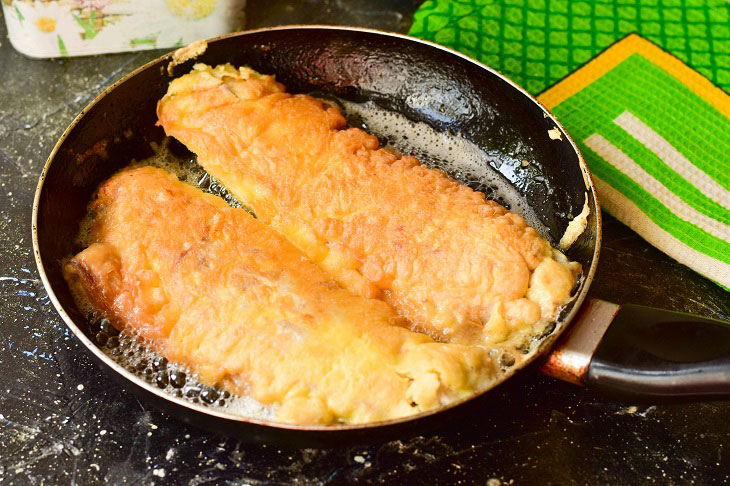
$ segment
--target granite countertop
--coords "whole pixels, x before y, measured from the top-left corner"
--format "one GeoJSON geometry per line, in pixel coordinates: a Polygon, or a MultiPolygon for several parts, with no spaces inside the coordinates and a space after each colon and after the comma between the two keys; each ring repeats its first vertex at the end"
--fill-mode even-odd
{"type": "MultiPolygon", "coordinates": [[[[722,483],[730,480],[730,401],[641,407],[606,400],[589,391],[538,374],[529,368],[491,393],[482,410],[425,436],[363,446],[319,450],[253,445],[193,428],[135,399],[103,374],[57,316],[42,286],[32,257],[30,224],[33,195],[41,169],[56,140],[77,113],[105,87],[137,67],[161,54],[162,50],[48,61],[31,60],[15,52],[7,40],[4,22],[0,24],[0,484],[338,484],[354,482],[412,484],[650,484],[722,483]]],[[[730,298],[721,288],[662,254],[610,216],[605,215],[604,248],[590,295],[615,302],[645,304],[730,320],[730,298]]],[[[293,23],[344,23],[406,32],[418,1],[256,1],[248,0],[248,27],[293,23]]]]}

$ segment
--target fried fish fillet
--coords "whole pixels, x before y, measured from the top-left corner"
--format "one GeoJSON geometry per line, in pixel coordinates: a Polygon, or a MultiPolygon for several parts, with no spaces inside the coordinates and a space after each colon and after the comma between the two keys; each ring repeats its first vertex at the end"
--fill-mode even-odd
{"type": "Polygon", "coordinates": [[[192,72],[173,81],[157,109],[160,126],[198,155],[198,162],[255,212],[258,218],[282,234],[350,291],[363,296],[384,299],[415,326],[441,340],[486,345],[523,337],[538,331],[569,298],[581,265],[569,262],[519,216],[448,177],[441,171],[427,168],[416,160],[379,147],[378,139],[356,128],[345,129],[345,120],[338,109],[310,96],[287,94],[272,76],[263,76],[250,69],[223,65],[214,68],[198,63],[192,72]]]}
{"type": "Polygon", "coordinates": [[[441,343],[398,326],[402,319],[384,302],[356,296],[342,288],[284,238],[240,209],[232,209],[220,198],[178,181],[175,176],[155,167],[139,167],[122,171],[103,184],[91,206],[90,245],[64,265],[64,276],[80,302],[88,302],[117,327],[141,336],[169,360],[189,366],[206,385],[218,384],[235,393],[248,394],[264,404],[278,404],[278,420],[295,423],[368,422],[394,418],[427,410],[470,394],[487,384],[496,370],[487,352],[475,347],[441,343]]]}

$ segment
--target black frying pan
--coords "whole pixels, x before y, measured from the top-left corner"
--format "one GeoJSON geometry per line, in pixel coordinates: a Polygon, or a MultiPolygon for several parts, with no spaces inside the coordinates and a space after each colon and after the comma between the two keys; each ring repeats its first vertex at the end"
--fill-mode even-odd
{"type": "MultiPolygon", "coordinates": [[[[483,171],[496,171],[516,189],[547,230],[545,235],[556,248],[571,219],[580,213],[586,201],[590,212],[586,227],[566,254],[583,265],[583,276],[575,291],[575,298],[563,308],[551,333],[541,339],[536,352],[502,376],[500,383],[550,349],[579,312],[596,268],[601,238],[600,212],[592,183],[581,154],[557,121],[529,94],[498,73],[462,55],[436,45],[403,36],[361,29],[310,26],[274,28],[228,35],[209,42],[204,54],[173,68],[175,77],[189,71],[193,63],[248,65],[262,73],[274,73],[290,92],[323,93],[354,102],[368,101],[476,144],[483,153],[483,171]]],[[[133,159],[142,160],[154,154],[150,143],[160,143],[165,137],[162,129],[156,126],[155,107],[172,79],[167,70],[172,55],[166,55],[136,70],[104,92],[79,115],[63,135],[50,156],[39,181],[33,213],[33,237],[35,256],[43,282],[58,313],[101,365],[126,386],[186,422],[251,440],[303,445],[331,445],[402,436],[448,421],[451,414],[460,413],[466,405],[479,406],[479,396],[427,413],[382,423],[332,426],[296,426],[243,418],[179,400],[127,371],[98,348],[90,338],[88,322],[75,305],[61,273],[61,260],[81,250],[73,245],[93,190],[103,181],[133,159]]],[[[547,366],[553,373],[579,382],[587,376],[605,386],[612,378],[592,378],[588,366],[594,345],[586,350],[588,362],[579,364],[567,343],[552,354],[547,366]]],[[[631,378],[641,386],[642,375],[634,367],[615,381],[619,385],[631,378]]],[[[727,349],[723,351],[726,366],[718,368],[720,383],[728,383],[727,349]]],[[[601,306],[595,302],[581,310],[584,316],[601,306]]],[[[635,396],[637,391],[619,387],[619,391],[635,396]]],[[[611,368],[610,358],[600,362],[611,368]]],[[[596,360],[592,371],[600,370],[596,360]]]]}

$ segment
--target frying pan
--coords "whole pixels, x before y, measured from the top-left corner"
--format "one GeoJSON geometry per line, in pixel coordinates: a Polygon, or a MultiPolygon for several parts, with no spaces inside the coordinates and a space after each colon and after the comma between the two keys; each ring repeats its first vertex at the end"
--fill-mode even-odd
{"type": "MultiPolygon", "coordinates": [[[[691,372],[677,386],[675,362],[646,370],[635,364],[646,356],[618,356],[626,350],[621,344],[600,348],[602,359],[590,359],[602,337],[610,344],[629,331],[604,332],[619,306],[590,300],[582,307],[597,265],[601,239],[601,214],[591,178],[578,149],[556,119],[529,94],[496,71],[444,47],[400,35],[364,29],[315,26],[290,26],[238,33],[209,40],[204,54],[172,67],[170,53],[138,69],[102,93],[72,122],[51,153],[39,180],[33,210],[33,250],[42,280],[58,313],[99,364],[128,389],[188,423],[254,441],[307,446],[327,446],[399,437],[427,430],[480,403],[484,392],[434,411],[386,422],[357,425],[314,426],[282,424],[242,417],[181,400],[149,384],[114,361],[92,341],[85,316],[77,308],[61,273],[61,261],[81,250],[74,243],[89,202],[96,187],[120,168],[153,155],[153,146],[166,139],[162,129],[156,126],[155,104],[163,96],[172,77],[188,72],[194,63],[247,65],[262,73],[273,73],[292,93],[322,93],[353,102],[369,102],[473,143],[480,151],[483,172],[495,172],[518,192],[524,203],[533,210],[551,244],[556,247],[570,222],[588,205],[586,227],[565,254],[583,266],[583,274],[574,291],[574,298],[562,309],[551,331],[542,336],[534,352],[499,378],[496,386],[554,348],[543,367],[554,375],[578,382],[590,382],[626,396],[717,396],[728,392],[730,351],[727,347],[684,361],[711,363],[711,380],[700,383],[691,372]],[[594,326],[577,326],[561,344],[555,342],[578,316],[594,326]],[[635,366],[626,366],[633,358],[635,366]]],[[[621,322],[655,324],[660,320],[683,323],[682,332],[693,332],[700,324],[709,342],[730,342],[727,336],[714,336],[726,329],[714,322],[685,316],[659,319],[654,311],[631,308],[623,312],[621,322]]]]}

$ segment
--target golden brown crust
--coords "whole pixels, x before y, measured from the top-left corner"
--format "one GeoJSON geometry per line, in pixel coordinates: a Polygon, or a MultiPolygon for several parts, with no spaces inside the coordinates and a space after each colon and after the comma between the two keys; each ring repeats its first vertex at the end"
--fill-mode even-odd
{"type": "Polygon", "coordinates": [[[140,335],[168,359],[191,367],[207,385],[220,384],[235,393],[247,393],[264,404],[279,404],[278,419],[295,423],[365,422],[383,420],[427,410],[473,393],[487,384],[495,370],[486,350],[458,345],[435,343],[428,337],[397,326],[402,321],[385,303],[349,294],[281,236],[240,209],[229,208],[223,200],[182,183],[161,169],[142,167],[122,171],[101,186],[91,207],[90,246],[70,260],[63,273],[78,298],[88,300],[119,327],[140,335]]]}
{"type": "Polygon", "coordinates": [[[345,129],[345,120],[337,109],[309,96],[288,94],[270,77],[263,77],[243,68],[197,65],[192,73],[174,80],[158,107],[159,122],[170,136],[177,138],[198,155],[198,162],[255,212],[258,218],[282,234],[346,288],[360,295],[384,299],[417,327],[442,340],[491,345],[517,335],[524,338],[556,315],[556,309],[570,297],[562,289],[573,286],[580,265],[564,262],[551,265],[552,279],[533,279],[533,272],[545,262],[555,262],[552,247],[518,216],[446,176],[443,172],[420,165],[417,160],[380,149],[377,138],[358,129],[345,129]]]}

